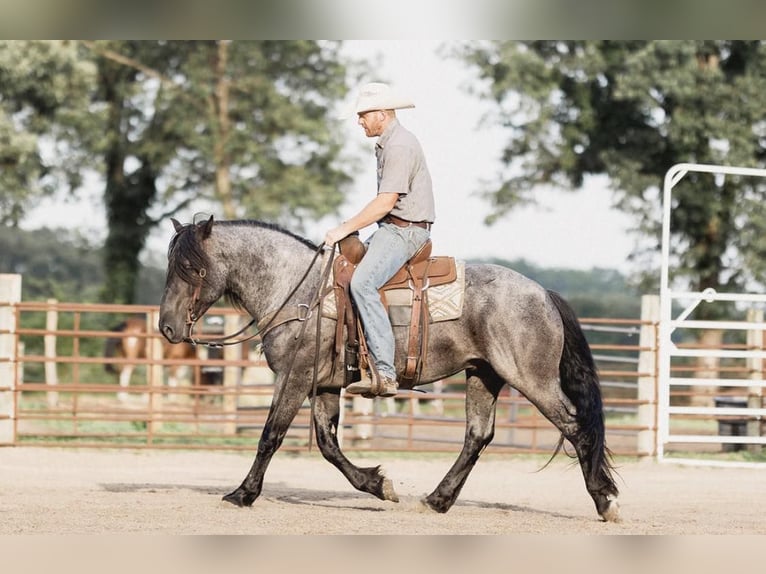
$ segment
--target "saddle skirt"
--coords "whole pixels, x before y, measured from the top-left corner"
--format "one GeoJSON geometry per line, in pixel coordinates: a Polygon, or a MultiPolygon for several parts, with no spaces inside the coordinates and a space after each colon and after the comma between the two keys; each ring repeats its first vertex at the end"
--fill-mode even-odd
{"type": "MultiPolygon", "coordinates": [[[[428,309],[431,323],[458,319],[462,315],[465,290],[465,262],[449,257],[438,256],[430,258],[436,260],[432,266],[433,272],[439,274],[435,280],[431,279],[428,289],[428,309]],[[454,267],[454,272],[444,273],[445,268],[454,267]]],[[[406,269],[402,268],[381,290],[381,295],[386,306],[393,326],[409,326],[413,301],[413,291],[408,284],[408,275],[406,269]]],[[[331,319],[338,319],[336,297],[326,297],[323,303],[322,316],[331,319]]],[[[327,289],[332,290],[333,276],[328,277],[327,289]]],[[[341,255],[335,253],[336,259],[341,255]]]]}

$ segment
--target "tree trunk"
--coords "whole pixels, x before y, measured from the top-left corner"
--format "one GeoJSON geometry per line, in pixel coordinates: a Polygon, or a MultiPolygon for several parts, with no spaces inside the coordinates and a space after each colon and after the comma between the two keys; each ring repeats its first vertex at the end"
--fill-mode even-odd
{"type": "Polygon", "coordinates": [[[125,106],[123,100],[127,85],[133,81],[134,72],[106,60],[101,66],[101,82],[105,100],[109,105],[108,132],[111,136],[105,155],[106,186],[104,195],[108,232],[104,247],[105,284],[101,296],[102,301],[110,303],[130,304],[135,302],[135,291],[140,267],[139,256],[144,246],[150,226],[146,213],[156,194],[155,175],[147,158],[139,158],[142,163],[136,171],[129,175],[125,174],[125,162],[128,155],[128,137],[124,132],[127,121],[125,106]]]}
{"type": "Polygon", "coordinates": [[[215,68],[215,76],[216,80],[215,99],[211,103],[211,107],[214,117],[211,123],[217,127],[215,133],[213,146],[214,150],[215,176],[215,193],[222,205],[223,216],[227,219],[235,219],[237,214],[231,191],[230,166],[230,159],[226,150],[230,133],[229,102],[229,94],[230,84],[226,74],[228,58],[228,42],[219,40],[215,68]]]}
{"type": "Polygon", "coordinates": [[[139,256],[145,244],[149,230],[149,224],[146,213],[156,194],[155,177],[149,167],[144,166],[126,179],[121,169],[108,178],[105,196],[107,216],[108,232],[104,248],[106,278],[102,298],[104,302],[124,304],[133,304],[136,298],[136,286],[140,270],[139,256]]]}

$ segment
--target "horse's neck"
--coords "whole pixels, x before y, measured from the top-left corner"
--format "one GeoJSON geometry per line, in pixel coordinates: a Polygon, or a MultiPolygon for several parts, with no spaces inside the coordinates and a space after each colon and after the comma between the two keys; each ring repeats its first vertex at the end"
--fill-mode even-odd
{"type": "MultiPolygon", "coordinates": [[[[257,227],[243,227],[240,233],[234,233],[221,238],[220,252],[226,256],[228,266],[228,286],[234,295],[239,298],[249,313],[257,320],[280,307],[302,278],[311,264],[315,253],[299,240],[277,230],[257,227]]],[[[317,258],[310,272],[291,300],[291,304],[308,303],[318,281],[321,258],[317,258]]]]}

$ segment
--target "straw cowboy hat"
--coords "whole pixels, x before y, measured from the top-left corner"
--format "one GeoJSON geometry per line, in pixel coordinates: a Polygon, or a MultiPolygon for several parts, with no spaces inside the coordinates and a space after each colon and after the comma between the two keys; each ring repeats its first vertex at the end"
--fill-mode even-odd
{"type": "Polygon", "coordinates": [[[356,103],[352,108],[347,108],[341,113],[341,118],[347,118],[351,116],[374,110],[382,110],[414,108],[415,104],[411,99],[396,92],[388,85],[384,83],[373,82],[364,85],[360,88],[356,103]]]}

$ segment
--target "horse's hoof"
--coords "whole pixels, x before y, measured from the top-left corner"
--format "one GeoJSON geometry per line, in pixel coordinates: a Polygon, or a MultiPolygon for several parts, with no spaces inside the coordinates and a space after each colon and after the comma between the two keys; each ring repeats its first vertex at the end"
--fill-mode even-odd
{"type": "Polygon", "coordinates": [[[621,522],[621,520],[618,501],[615,499],[611,499],[606,510],[602,514],[602,519],[606,522],[612,522],[617,523],[621,522]]]}
{"type": "Polygon", "coordinates": [[[428,496],[421,499],[422,504],[426,506],[433,511],[441,514],[445,513],[449,510],[450,506],[446,506],[443,504],[438,504],[431,500],[431,495],[428,496]]]}
{"type": "Polygon", "coordinates": [[[393,502],[399,502],[399,498],[394,489],[393,484],[391,480],[387,478],[383,479],[382,491],[383,495],[383,499],[393,502]]]}
{"type": "Polygon", "coordinates": [[[240,487],[234,491],[224,496],[222,500],[230,503],[236,506],[241,507],[248,507],[252,505],[255,499],[254,495],[244,492],[240,487]]]}

